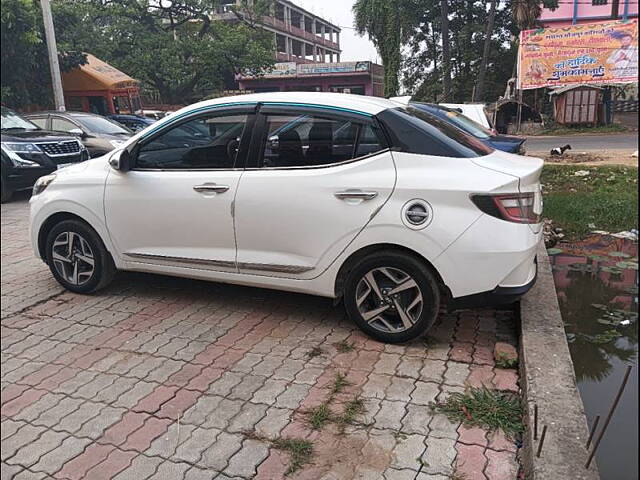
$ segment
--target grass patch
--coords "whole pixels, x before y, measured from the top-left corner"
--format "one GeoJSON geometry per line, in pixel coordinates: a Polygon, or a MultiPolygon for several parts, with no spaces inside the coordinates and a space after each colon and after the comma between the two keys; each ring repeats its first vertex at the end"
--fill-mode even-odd
{"type": "Polygon", "coordinates": [[[516,394],[483,388],[472,388],[464,393],[453,393],[443,402],[439,402],[431,405],[432,409],[444,414],[451,420],[455,422],[462,422],[470,426],[476,426],[491,431],[501,429],[508,436],[513,437],[523,432],[522,413],[519,399],[516,394]]]}
{"type": "Polygon", "coordinates": [[[501,353],[495,361],[496,366],[503,369],[513,369],[517,367],[518,365],[518,360],[513,358],[511,358],[501,353]]]}
{"type": "Polygon", "coordinates": [[[335,395],[341,392],[344,388],[350,384],[346,379],[345,374],[337,373],[334,378],[334,380],[331,386],[330,393],[331,399],[335,395]]]}
{"type": "Polygon", "coordinates": [[[328,403],[323,403],[309,411],[309,423],[314,430],[320,430],[331,420],[332,414],[328,403]]]}
{"type": "Polygon", "coordinates": [[[614,123],[610,125],[605,125],[593,127],[571,127],[559,125],[554,125],[536,133],[533,135],[555,135],[559,136],[586,133],[598,134],[607,133],[616,133],[627,132],[628,128],[623,125],[614,123]]]}
{"type": "Polygon", "coordinates": [[[344,412],[338,419],[342,431],[344,431],[344,426],[353,424],[357,416],[363,414],[365,411],[365,405],[363,400],[359,397],[355,397],[346,404],[344,412]]]}
{"type": "Polygon", "coordinates": [[[602,230],[614,232],[638,228],[638,169],[632,167],[610,166],[545,165],[541,178],[544,194],[544,216],[553,220],[555,225],[564,228],[568,240],[580,239],[593,230],[602,230]],[[587,171],[588,175],[575,174],[579,171],[587,171]]]}
{"type": "Polygon", "coordinates": [[[355,343],[350,343],[345,340],[342,340],[342,341],[335,344],[336,348],[339,353],[347,353],[352,351],[355,349],[354,344],[355,343]]]}
{"type": "Polygon", "coordinates": [[[323,349],[317,346],[309,350],[306,355],[307,359],[310,359],[315,358],[324,354],[325,353],[323,349]]]}
{"type": "Polygon", "coordinates": [[[278,438],[271,441],[273,447],[280,450],[287,451],[290,455],[290,464],[285,474],[290,475],[294,473],[310,462],[313,454],[313,445],[309,440],[290,438],[278,438]]]}
{"type": "Polygon", "coordinates": [[[313,454],[313,442],[304,439],[292,438],[286,438],[280,437],[273,439],[261,435],[254,431],[244,431],[244,435],[248,438],[268,443],[274,448],[290,453],[290,462],[287,470],[285,473],[286,476],[293,474],[311,461],[313,454]]]}

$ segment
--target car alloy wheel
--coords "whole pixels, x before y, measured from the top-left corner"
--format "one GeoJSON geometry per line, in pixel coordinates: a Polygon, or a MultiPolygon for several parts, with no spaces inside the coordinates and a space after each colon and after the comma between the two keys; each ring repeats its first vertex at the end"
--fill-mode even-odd
{"type": "Polygon", "coordinates": [[[76,232],[70,231],[66,231],[58,234],[54,240],[52,250],[52,261],[59,275],[70,284],[76,286],[80,286],[88,282],[93,277],[95,265],[94,254],[89,244],[86,239],[76,232]]]}
{"type": "Polygon", "coordinates": [[[371,270],[364,275],[357,285],[355,292],[355,302],[362,319],[375,329],[385,333],[399,333],[411,329],[420,318],[423,308],[423,295],[416,281],[407,273],[401,269],[389,267],[379,267],[371,270]]]}

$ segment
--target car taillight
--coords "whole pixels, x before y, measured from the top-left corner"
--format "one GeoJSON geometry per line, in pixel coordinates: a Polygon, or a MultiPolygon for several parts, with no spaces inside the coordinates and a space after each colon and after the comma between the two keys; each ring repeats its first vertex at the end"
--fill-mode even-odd
{"type": "Polygon", "coordinates": [[[528,193],[484,195],[474,195],[470,198],[476,206],[482,211],[487,214],[506,221],[525,224],[536,224],[540,222],[540,214],[534,212],[536,199],[534,192],[526,192],[528,193]]]}

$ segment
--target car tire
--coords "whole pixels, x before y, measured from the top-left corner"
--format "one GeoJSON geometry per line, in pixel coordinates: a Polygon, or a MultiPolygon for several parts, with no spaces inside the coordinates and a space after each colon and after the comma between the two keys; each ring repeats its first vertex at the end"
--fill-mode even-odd
{"type": "Polygon", "coordinates": [[[53,275],[62,286],[71,291],[78,293],[91,293],[107,286],[112,280],[116,272],[116,267],[110,254],[96,231],[83,221],[77,220],[64,220],[53,227],[48,234],[46,241],[46,260],[53,275]]]}
{"type": "Polygon", "coordinates": [[[344,289],[344,304],[348,315],[365,333],[377,340],[388,343],[402,343],[416,338],[427,332],[437,317],[440,304],[440,291],[435,276],[425,264],[411,255],[400,252],[387,251],[374,254],[359,261],[349,272],[344,289]]]}
{"type": "Polygon", "coordinates": [[[13,191],[11,190],[7,187],[5,179],[2,177],[0,177],[0,203],[4,203],[9,201],[13,195],[13,191]]]}

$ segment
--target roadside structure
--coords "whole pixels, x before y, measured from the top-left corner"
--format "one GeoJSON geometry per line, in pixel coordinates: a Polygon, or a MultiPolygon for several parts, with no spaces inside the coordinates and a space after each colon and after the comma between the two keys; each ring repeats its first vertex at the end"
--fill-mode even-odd
{"type": "MultiPolygon", "coordinates": [[[[261,27],[274,34],[275,54],[276,65],[272,71],[257,75],[248,72],[237,76],[239,90],[253,92],[293,91],[332,92],[379,96],[383,96],[383,70],[381,66],[369,61],[341,62],[340,34],[341,28],[287,0],[276,0],[267,15],[255,20],[261,27]]],[[[213,20],[236,21],[244,15],[241,0],[224,0],[213,16],[213,20]]]]}
{"type": "Polygon", "coordinates": [[[539,21],[545,27],[558,27],[579,24],[592,23],[607,20],[626,20],[638,17],[638,2],[634,0],[593,0],[589,2],[577,0],[569,0],[571,1],[559,2],[556,9],[543,8],[539,21]]]}

